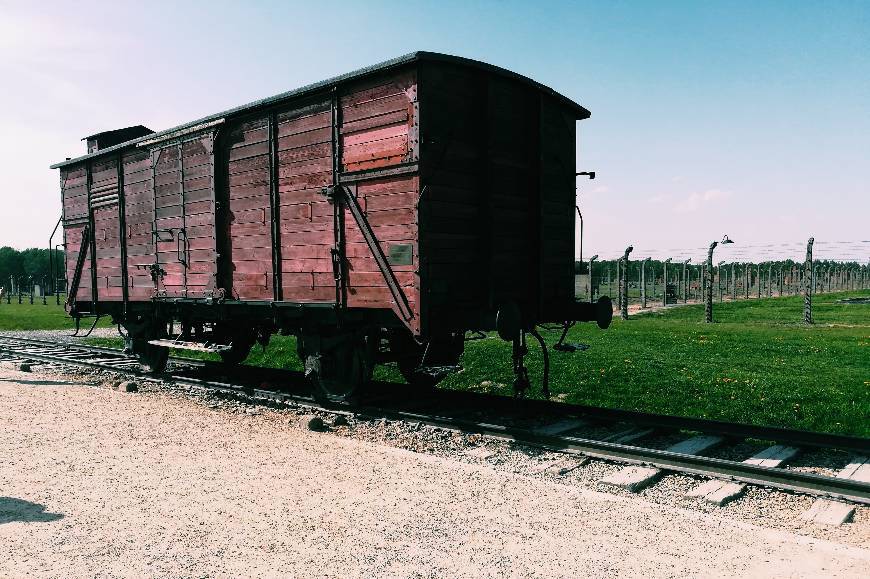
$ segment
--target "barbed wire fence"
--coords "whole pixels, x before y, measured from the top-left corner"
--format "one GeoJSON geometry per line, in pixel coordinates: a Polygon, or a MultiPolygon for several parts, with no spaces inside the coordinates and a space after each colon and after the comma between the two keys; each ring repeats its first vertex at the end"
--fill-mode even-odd
{"type": "Polygon", "coordinates": [[[624,318],[631,312],[684,304],[705,304],[705,321],[713,321],[713,303],[720,302],[803,295],[805,304],[803,321],[812,324],[812,298],[814,294],[870,289],[870,240],[848,241],[815,240],[743,245],[733,243],[726,238],[707,247],[661,249],[630,245],[620,254],[613,252],[596,255],[575,264],[575,293],[577,298],[594,301],[601,296],[609,296],[613,301],[615,311],[624,318]]]}

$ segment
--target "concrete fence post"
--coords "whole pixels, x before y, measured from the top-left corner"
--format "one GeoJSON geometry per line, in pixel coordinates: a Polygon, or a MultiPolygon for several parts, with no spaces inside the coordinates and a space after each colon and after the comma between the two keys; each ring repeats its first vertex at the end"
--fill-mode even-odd
{"type": "Polygon", "coordinates": [[[663,279],[662,300],[663,306],[667,306],[667,288],[668,286],[667,281],[668,263],[670,263],[673,258],[667,258],[663,263],[663,279]]]}
{"type": "Polygon", "coordinates": [[[812,250],[814,240],[811,236],[808,241],[804,269],[804,323],[809,324],[813,324],[812,309],[812,271],[813,267],[812,250]]]}
{"type": "Polygon", "coordinates": [[[688,264],[691,259],[691,257],[683,262],[682,286],[683,294],[683,302],[687,304],[688,296],[688,264]]]}
{"type": "Polygon", "coordinates": [[[621,263],[620,259],[617,259],[615,264],[616,270],[617,295],[617,305],[620,306],[622,297],[621,268],[621,263]]]}
{"type": "Polygon", "coordinates": [[[590,258],[589,265],[589,279],[590,291],[589,289],[590,297],[590,302],[594,302],[594,292],[595,284],[594,286],[593,266],[594,262],[597,257],[597,254],[590,258]]]}
{"type": "Polygon", "coordinates": [[[620,312],[621,317],[624,321],[628,319],[628,276],[627,272],[628,268],[628,261],[629,255],[633,249],[633,246],[628,246],[625,251],[622,260],[622,278],[620,286],[621,291],[620,312]]]}
{"type": "Polygon", "coordinates": [[[732,262],[731,267],[731,284],[732,301],[736,301],[737,297],[737,279],[735,274],[736,272],[736,264],[732,262]]]}
{"type": "Polygon", "coordinates": [[[713,259],[713,253],[715,248],[719,243],[715,241],[710,244],[708,250],[707,259],[704,268],[705,275],[703,276],[704,284],[703,282],[705,297],[705,323],[713,323],[713,315],[712,311],[713,305],[713,292],[712,275],[713,271],[712,267],[713,259]]]}
{"type": "Polygon", "coordinates": [[[640,262],[640,276],[641,308],[646,310],[647,306],[647,295],[646,288],[647,286],[645,272],[647,263],[652,259],[648,257],[640,262]]]}
{"type": "Polygon", "coordinates": [[[768,298],[772,297],[773,293],[772,272],[773,274],[773,265],[769,264],[768,272],[767,295],[768,298]]]}
{"type": "Polygon", "coordinates": [[[752,264],[747,262],[746,268],[743,272],[745,279],[743,285],[743,289],[746,294],[746,299],[749,300],[749,287],[752,282],[752,264]]]}
{"type": "Polygon", "coordinates": [[[761,272],[761,264],[759,263],[756,267],[756,272],[757,294],[757,298],[761,298],[762,283],[761,272]]]}

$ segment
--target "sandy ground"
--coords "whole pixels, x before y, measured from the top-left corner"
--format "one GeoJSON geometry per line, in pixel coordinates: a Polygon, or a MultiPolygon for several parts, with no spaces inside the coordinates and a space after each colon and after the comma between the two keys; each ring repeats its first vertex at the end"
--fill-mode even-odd
{"type": "Polygon", "coordinates": [[[870,576],[870,550],[796,535],[710,515],[501,472],[490,468],[300,429],[281,413],[232,414],[159,393],[126,394],[46,376],[0,370],[0,576],[215,576],[456,577],[461,576],[628,577],[741,576],[765,577],[870,576]]]}

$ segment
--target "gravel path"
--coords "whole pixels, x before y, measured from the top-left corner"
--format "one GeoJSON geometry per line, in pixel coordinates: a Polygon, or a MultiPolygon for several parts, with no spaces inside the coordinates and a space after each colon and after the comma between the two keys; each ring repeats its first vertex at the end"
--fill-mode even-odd
{"type": "MultiPolygon", "coordinates": [[[[72,337],[73,330],[3,330],[0,334],[21,338],[35,339],[40,340],[48,340],[67,343],[73,343],[82,342],[83,337],[72,337]]],[[[109,338],[120,337],[116,327],[110,327],[108,328],[95,328],[88,337],[94,337],[109,338]]],[[[86,333],[87,328],[84,328],[81,333],[86,333]]]]}
{"type": "Polygon", "coordinates": [[[759,527],[721,517],[585,489],[492,468],[297,428],[295,414],[262,408],[247,412],[229,412],[161,391],[129,394],[83,385],[71,379],[0,370],[0,576],[185,576],[196,577],[302,575],[346,577],[577,576],[867,576],[870,571],[870,550],[759,527]]]}

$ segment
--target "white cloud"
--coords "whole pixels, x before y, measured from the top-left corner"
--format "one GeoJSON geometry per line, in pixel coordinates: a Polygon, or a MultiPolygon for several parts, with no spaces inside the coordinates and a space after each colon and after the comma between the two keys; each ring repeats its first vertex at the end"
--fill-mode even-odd
{"type": "Polygon", "coordinates": [[[598,195],[606,193],[610,191],[609,187],[605,185],[600,185],[593,187],[586,188],[581,185],[579,188],[579,192],[582,198],[583,195],[587,196],[591,196],[598,195]]]}
{"type": "Polygon", "coordinates": [[[705,191],[693,193],[673,206],[674,213],[692,213],[697,211],[703,207],[726,199],[730,197],[731,192],[719,189],[709,189],[705,191]]]}

